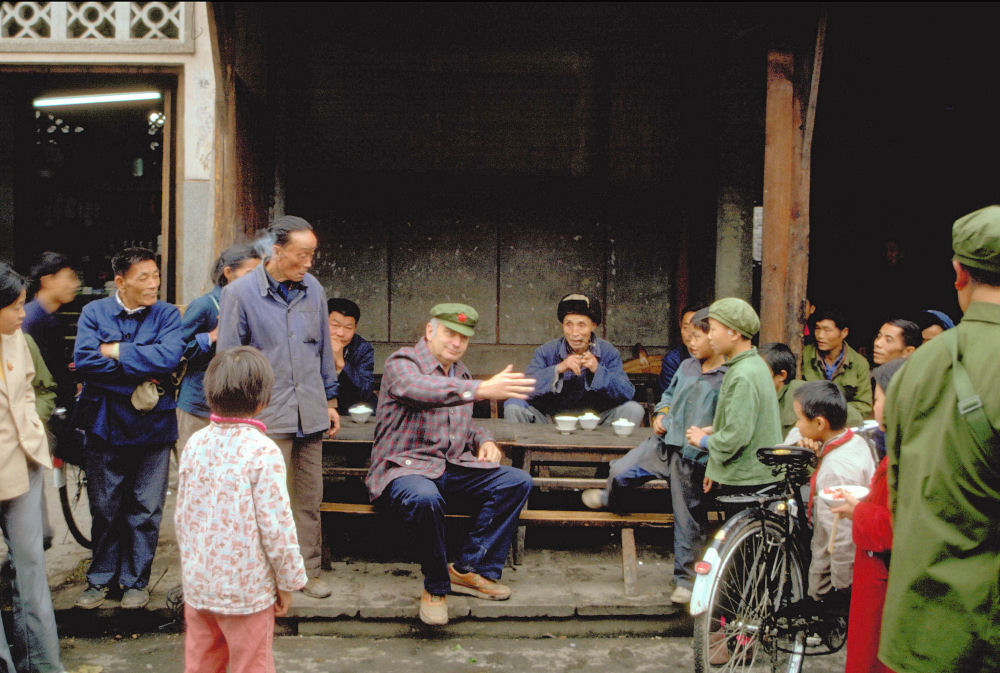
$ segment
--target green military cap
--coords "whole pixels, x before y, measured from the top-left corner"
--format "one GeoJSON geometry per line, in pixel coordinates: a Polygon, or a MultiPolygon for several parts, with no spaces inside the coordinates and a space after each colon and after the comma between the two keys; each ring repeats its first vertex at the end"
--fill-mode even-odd
{"type": "Polygon", "coordinates": [[[967,267],[1000,274],[1000,206],[992,205],[968,214],[955,221],[953,226],[952,239],[955,260],[967,267]]]}
{"type": "Polygon", "coordinates": [[[478,314],[476,310],[468,305],[457,303],[443,303],[434,306],[430,312],[431,317],[436,319],[451,329],[461,334],[472,337],[478,321],[478,314]]]}
{"type": "Polygon", "coordinates": [[[728,327],[738,332],[746,338],[750,338],[760,331],[760,319],[750,304],[740,298],[729,297],[715,301],[709,306],[708,317],[713,318],[728,327]]]}

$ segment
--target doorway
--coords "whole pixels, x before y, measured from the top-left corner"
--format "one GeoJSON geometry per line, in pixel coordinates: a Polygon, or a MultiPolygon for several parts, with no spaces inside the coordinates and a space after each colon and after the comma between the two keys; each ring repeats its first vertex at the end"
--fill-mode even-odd
{"type": "Polygon", "coordinates": [[[4,100],[0,134],[10,141],[8,183],[1,206],[9,215],[4,240],[12,248],[4,253],[24,275],[45,249],[70,255],[82,279],[81,297],[71,311],[90,300],[108,295],[114,289],[110,258],[124,247],[145,247],[157,252],[162,273],[161,299],[174,300],[174,262],[171,254],[174,232],[173,147],[172,136],[176,76],[87,73],[24,73],[0,74],[0,91],[4,100]]]}

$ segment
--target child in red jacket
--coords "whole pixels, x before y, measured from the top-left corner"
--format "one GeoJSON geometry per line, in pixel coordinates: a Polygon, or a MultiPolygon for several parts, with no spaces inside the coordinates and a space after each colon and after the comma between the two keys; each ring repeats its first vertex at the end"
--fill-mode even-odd
{"type": "MultiPolygon", "coordinates": [[[[871,481],[870,492],[861,502],[849,494],[845,494],[846,503],[832,510],[852,520],[852,534],[856,547],[853,575],[853,590],[850,607],[845,673],[893,673],[877,657],[888,575],[889,554],[892,546],[892,529],[888,505],[887,458],[882,458],[871,481]]],[[[876,383],[873,408],[875,418],[883,428],[883,411],[886,393],[892,376],[902,367],[906,360],[899,358],[876,368],[872,375],[876,383]]]]}

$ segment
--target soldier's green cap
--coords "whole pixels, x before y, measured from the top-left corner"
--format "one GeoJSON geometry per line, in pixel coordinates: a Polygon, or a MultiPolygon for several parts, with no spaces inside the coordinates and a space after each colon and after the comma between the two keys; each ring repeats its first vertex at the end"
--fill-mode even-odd
{"type": "Polygon", "coordinates": [[[474,330],[478,321],[478,312],[468,305],[457,303],[443,303],[434,306],[430,312],[431,317],[436,319],[451,329],[459,333],[470,337],[474,335],[474,330]]]}
{"type": "Polygon", "coordinates": [[[757,314],[750,304],[740,298],[730,297],[718,300],[711,304],[708,310],[708,317],[713,318],[727,327],[737,331],[746,338],[750,338],[760,331],[760,321],[757,314]]]}
{"type": "Polygon", "coordinates": [[[955,221],[953,226],[952,239],[955,260],[964,266],[994,273],[1000,273],[1000,206],[993,205],[970,213],[955,221]]]}

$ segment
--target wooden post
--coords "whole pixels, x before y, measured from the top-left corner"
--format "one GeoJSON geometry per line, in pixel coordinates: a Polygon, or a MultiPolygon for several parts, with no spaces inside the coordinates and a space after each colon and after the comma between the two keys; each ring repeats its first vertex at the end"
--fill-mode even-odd
{"type": "Polygon", "coordinates": [[[625,596],[630,597],[638,596],[637,579],[638,581],[637,556],[634,533],[634,529],[630,528],[622,528],[621,533],[624,592],[625,596]]]}
{"type": "Polygon", "coordinates": [[[796,77],[794,57],[789,53],[774,51],[768,53],[764,187],[764,216],[760,342],[779,341],[788,344],[797,355],[801,353],[809,259],[809,209],[811,166],[811,147],[827,19],[824,13],[820,16],[811,68],[807,77],[796,77]],[[804,106],[802,92],[807,86],[808,95],[804,106]]]}
{"type": "Polygon", "coordinates": [[[789,271],[788,260],[792,220],[792,194],[796,162],[794,160],[797,130],[794,124],[794,58],[790,53],[770,51],[767,60],[767,84],[765,130],[764,177],[763,209],[764,215],[762,247],[761,343],[772,341],[785,341],[787,331],[785,326],[786,282],[789,271]]]}

